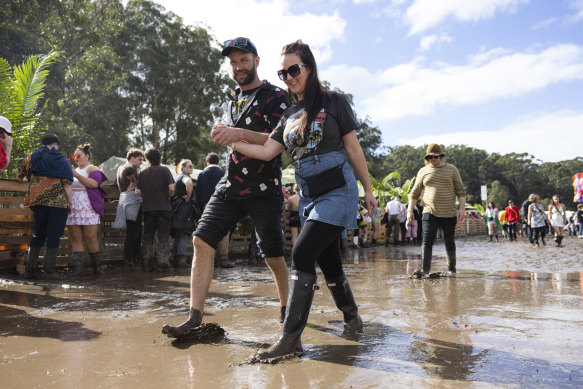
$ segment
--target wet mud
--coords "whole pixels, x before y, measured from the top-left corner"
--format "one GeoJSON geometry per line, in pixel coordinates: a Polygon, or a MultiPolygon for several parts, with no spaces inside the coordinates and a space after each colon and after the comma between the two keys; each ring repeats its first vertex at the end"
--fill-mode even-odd
{"type": "MultiPolygon", "coordinates": [[[[225,330],[224,336],[214,338],[201,333],[201,339],[174,342],[160,332],[164,324],[178,325],[188,316],[189,270],[172,273],[151,273],[110,270],[102,277],[55,283],[26,281],[18,277],[0,276],[0,385],[4,388],[99,388],[135,387],[146,388],[297,388],[318,387],[361,388],[384,387],[489,388],[530,388],[535,387],[582,388],[583,380],[583,240],[566,236],[563,247],[531,247],[524,241],[491,243],[484,237],[458,239],[458,273],[429,279],[409,278],[419,266],[421,247],[377,247],[347,251],[344,265],[364,323],[364,332],[355,338],[344,339],[342,317],[326,288],[318,289],[302,339],[304,354],[276,363],[244,363],[260,349],[276,341],[280,335],[279,304],[270,272],[265,266],[238,265],[235,269],[216,269],[202,320],[225,330]]],[[[444,248],[439,243],[434,250],[433,273],[447,273],[444,248]]],[[[318,284],[324,284],[319,272],[318,284]]]]}

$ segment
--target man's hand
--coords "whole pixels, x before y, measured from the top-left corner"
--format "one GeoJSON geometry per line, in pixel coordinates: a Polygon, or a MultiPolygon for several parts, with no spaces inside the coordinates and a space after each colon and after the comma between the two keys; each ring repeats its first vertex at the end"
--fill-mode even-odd
{"type": "Polygon", "coordinates": [[[465,218],[465,209],[461,209],[461,207],[458,211],[458,212],[457,216],[458,220],[464,220],[465,218]]]}
{"type": "Polygon", "coordinates": [[[228,127],[221,123],[214,125],[211,132],[212,138],[218,143],[224,146],[228,146],[237,141],[241,140],[237,129],[232,127],[228,127]]]}
{"type": "Polygon", "coordinates": [[[411,223],[414,221],[414,213],[413,209],[408,209],[407,212],[407,220],[410,224],[411,223]]]}

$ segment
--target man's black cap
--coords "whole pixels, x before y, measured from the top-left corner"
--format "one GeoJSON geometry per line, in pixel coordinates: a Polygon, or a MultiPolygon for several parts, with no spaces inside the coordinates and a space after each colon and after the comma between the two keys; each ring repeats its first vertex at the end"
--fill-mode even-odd
{"type": "Polygon", "coordinates": [[[232,49],[238,49],[243,51],[252,53],[257,56],[258,56],[257,50],[255,46],[248,38],[242,37],[238,37],[232,40],[228,40],[223,43],[224,47],[222,51],[222,56],[228,56],[232,49]]]}

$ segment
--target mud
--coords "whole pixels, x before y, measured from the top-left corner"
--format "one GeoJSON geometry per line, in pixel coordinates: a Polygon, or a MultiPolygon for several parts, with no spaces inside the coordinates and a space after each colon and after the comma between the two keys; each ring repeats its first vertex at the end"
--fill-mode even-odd
{"type": "MultiPolygon", "coordinates": [[[[54,387],[115,388],[120,387],[165,388],[252,387],[281,388],[331,387],[436,387],[443,388],[538,387],[583,388],[583,240],[566,237],[561,248],[551,246],[532,248],[523,241],[491,243],[484,237],[458,240],[458,274],[432,279],[412,279],[408,277],[419,267],[420,248],[412,246],[348,250],[344,265],[365,325],[363,334],[354,339],[343,338],[342,315],[336,308],[326,287],[317,291],[303,338],[304,355],[275,364],[243,364],[259,349],[276,341],[280,334],[279,305],[269,270],[265,266],[251,267],[240,264],[235,269],[216,269],[203,321],[217,324],[227,332],[218,340],[173,343],[160,332],[164,324],[177,325],[187,318],[189,271],[163,274],[109,270],[103,278],[55,283],[29,282],[17,277],[0,276],[0,386],[8,388],[54,387]]],[[[443,245],[436,246],[432,272],[447,272],[443,245]]]]}

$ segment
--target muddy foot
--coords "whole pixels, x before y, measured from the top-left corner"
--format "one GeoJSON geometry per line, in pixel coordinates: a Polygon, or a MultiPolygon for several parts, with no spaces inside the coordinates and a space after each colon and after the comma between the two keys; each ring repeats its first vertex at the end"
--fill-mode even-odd
{"type": "MultiPolygon", "coordinates": [[[[224,337],[225,331],[222,327],[215,323],[203,323],[196,327],[190,329],[183,335],[173,341],[174,342],[188,341],[203,342],[211,340],[216,340],[224,337]]],[[[168,333],[163,330],[163,333],[167,334],[170,337],[168,333]]]]}
{"type": "Polygon", "coordinates": [[[299,358],[305,353],[301,352],[296,352],[272,358],[259,359],[256,355],[251,356],[242,362],[237,364],[232,364],[228,367],[239,366],[257,364],[277,364],[285,362],[294,359],[299,358]]]}

